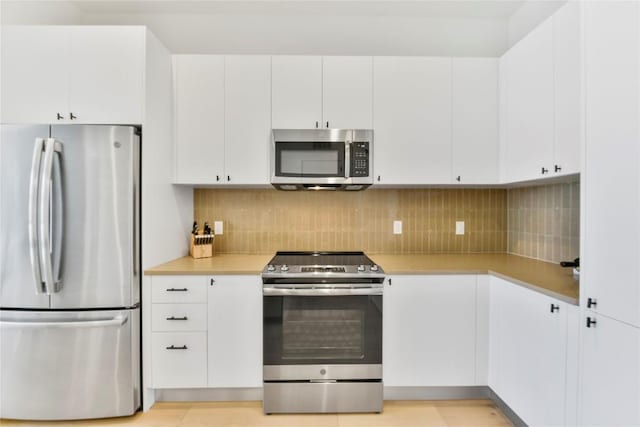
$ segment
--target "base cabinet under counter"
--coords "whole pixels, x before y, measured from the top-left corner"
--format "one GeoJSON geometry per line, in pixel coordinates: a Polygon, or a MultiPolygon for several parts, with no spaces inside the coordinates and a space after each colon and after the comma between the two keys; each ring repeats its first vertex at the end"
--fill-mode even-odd
{"type": "Polygon", "coordinates": [[[151,360],[151,387],[159,389],[219,388],[253,388],[262,386],[262,283],[259,276],[234,275],[208,276],[165,276],[153,275],[151,279],[151,304],[146,307],[151,309],[151,326],[144,331],[151,334],[151,356],[145,360],[151,360]]]}

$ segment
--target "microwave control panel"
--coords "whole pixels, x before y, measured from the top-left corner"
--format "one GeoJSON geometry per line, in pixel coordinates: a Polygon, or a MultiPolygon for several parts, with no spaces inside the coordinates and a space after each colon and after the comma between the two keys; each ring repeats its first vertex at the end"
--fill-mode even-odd
{"type": "Polygon", "coordinates": [[[351,149],[351,177],[365,177],[369,176],[369,142],[353,142],[351,149]]]}

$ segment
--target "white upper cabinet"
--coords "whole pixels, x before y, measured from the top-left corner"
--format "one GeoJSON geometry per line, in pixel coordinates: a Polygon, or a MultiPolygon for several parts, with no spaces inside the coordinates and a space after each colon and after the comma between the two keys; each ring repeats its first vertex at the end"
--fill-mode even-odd
{"type": "Polygon", "coordinates": [[[374,57],[374,163],[375,183],[386,184],[442,184],[451,182],[451,58],[391,57],[374,57]]]}
{"type": "Polygon", "coordinates": [[[452,58],[452,127],[453,175],[454,182],[458,182],[462,184],[490,184],[498,182],[498,60],[494,58],[452,58]]]}
{"type": "Polygon", "coordinates": [[[507,106],[506,149],[506,167],[507,181],[521,181],[549,176],[553,162],[554,140],[554,109],[553,26],[549,19],[536,28],[509,51],[506,66],[506,102],[507,106]]]}
{"type": "Polygon", "coordinates": [[[205,55],[176,55],[174,59],[174,90],[176,162],[175,183],[212,184],[224,182],[225,139],[225,56],[205,55]]]}
{"type": "Polygon", "coordinates": [[[322,117],[322,56],[272,56],[272,128],[277,129],[308,129],[321,127],[322,117]]]}
{"type": "Polygon", "coordinates": [[[372,129],[373,68],[372,57],[329,56],[331,57],[323,57],[323,127],[338,129],[372,129]]]}
{"type": "Polygon", "coordinates": [[[176,162],[175,182],[186,184],[224,184],[265,185],[269,183],[269,152],[271,133],[271,99],[270,56],[261,56],[174,55],[176,162]]]}
{"type": "Polygon", "coordinates": [[[2,30],[2,123],[28,123],[141,124],[144,104],[145,27],[133,26],[5,26],[2,30]]]}
{"type": "Polygon", "coordinates": [[[313,129],[317,128],[350,129],[371,129],[372,123],[372,57],[332,56],[328,57],[312,56],[272,56],[272,124],[274,129],[313,129]]]}
{"type": "Polygon", "coordinates": [[[269,182],[269,153],[271,137],[271,58],[267,56],[246,56],[227,56],[225,62],[225,127],[226,131],[225,142],[225,183],[258,184],[265,184],[269,182]]]}
{"type": "Polygon", "coordinates": [[[582,104],[581,65],[580,2],[570,1],[553,15],[553,45],[554,81],[554,160],[550,174],[555,175],[576,173],[580,171],[581,153],[581,124],[582,104]]]}
{"type": "Polygon", "coordinates": [[[636,326],[640,325],[640,218],[640,4],[636,2],[613,2],[588,2],[585,6],[585,79],[586,101],[585,122],[586,143],[584,180],[585,196],[584,214],[585,228],[583,256],[584,274],[581,281],[583,305],[592,300],[591,308],[599,313],[636,326]]]}

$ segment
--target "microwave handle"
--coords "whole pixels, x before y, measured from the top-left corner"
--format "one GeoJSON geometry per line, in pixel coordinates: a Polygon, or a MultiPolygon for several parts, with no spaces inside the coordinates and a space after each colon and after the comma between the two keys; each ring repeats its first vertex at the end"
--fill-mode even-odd
{"type": "Polygon", "coordinates": [[[352,143],[350,140],[346,140],[348,141],[345,141],[345,154],[344,158],[345,168],[345,178],[350,178],[351,172],[351,149],[352,143]]]}

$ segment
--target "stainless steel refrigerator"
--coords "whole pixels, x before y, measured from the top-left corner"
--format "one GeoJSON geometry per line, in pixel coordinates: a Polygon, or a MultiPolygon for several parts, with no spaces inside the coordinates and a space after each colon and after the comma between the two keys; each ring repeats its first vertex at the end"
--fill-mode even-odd
{"type": "Polygon", "coordinates": [[[1,125],[0,143],[0,418],[46,420],[96,418],[129,415],[139,408],[141,399],[140,350],[139,193],[139,174],[140,132],[134,126],[72,125],[1,125]]]}

